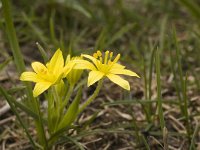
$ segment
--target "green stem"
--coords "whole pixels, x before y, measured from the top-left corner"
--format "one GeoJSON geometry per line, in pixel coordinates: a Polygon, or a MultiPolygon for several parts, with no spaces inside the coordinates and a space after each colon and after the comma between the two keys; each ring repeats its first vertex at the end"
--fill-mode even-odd
{"type": "Polygon", "coordinates": [[[162,130],[162,132],[165,126],[165,122],[163,113],[162,104],[162,99],[161,90],[161,86],[160,75],[161,77],[160,70],[160,56],[159,51],[157,48],[156,55],[156,71],[157,87],[157,91],[158,107],[158,112],[159,110],[158,114],[159,112],[160,125],[162,130]]]}
{"type": "Polygon", "coordinates": [[[54,116],[56,120],[53,120],[55,121],[50,123],[54,123],[53,124],[52,128],[53,126],[53,132],[55,132],[59,123],[60,118],[61,118],[60,114],[61,104],[61,100],[60,100],[56,89],[54,85],[52,88],[53,100],[54,105],[55,103],[54,111],[50,113],[55,113],[55,116],[54,116]]]}
{"type": "Polygon", "coordinates": [[[36,147],[35,142],[33,140],[30,134],[29,133],[28,129],[27,128],[21,118],[18,112],[17,111],[17,110],[15,106],[12,102],[12,101],[16,101],[12,98],[14,97],[9,96],[7,92],[0,86],[0,93],[2,93],[2,94],[5,98],[10,106],[11,109],[16,116],[23,128],[26,134],[30,141],[30,142],[35,149],[36,147]]]}
{"type": "Polygon", "coordinates": [[[41,113],[38,99],[35,99],[37,104],[38,111],[39,121],[35,120],[36,127],[38,132],[39,141],[40,141],[44,149],[44,150],[48,150],[48,146],[47,139],[45,133],[44,126],[43,125],[42,114],[41,113]]]}
{"type": "Polygon", "coordinates": [[[16,34],[13,23],[11,12],[11,8],[10,1],[8,0],[2,0],[3,9],[5,21],[6,26],[6,30],[9,41],[14,58],[15,63],[17,67],[17,71],[18,69],[19,73],[21,73],[25,70],[25,66],[22,56],[19,46],[16,34]]]}
{"type": "Polygon", "coordinates": [[[86,101],[79,109],[78,114],[80,114],[91,102],[95,99],[99,92],[102,86],[103,80],[102,78],[98,83],[98,84],[94,92],[86,101]]]}
{"type": "MultiPolygon", "coordinates": [[[[4,15],[6,28],[6,32],[8,37],[12,52],[12,53],[14,57],[14,61],[16,65],[18,72],[21,73],[25,70],[25,65],[23,59],[18,42],[14,26],[11,13],[11,5],[9,0],[2,0],[3,11],[4,15]]],[[[31,109],[37,112],[38,115],[39,113],[39,112],[37,108],[37,103],[35,99],[33,98],[31,84],[27,83],[25,83],[26,87],[27,98],[28,102],[27,100],[28,107],[29,105],[31,109]]],[[[36,123],[36,127],[40,127],[36,130],[38,130],[38,136],[40,131],[41,134],[42,133],[41,130],[42,125],[41,122],[35,121],[36,123]]]]}
{"type": "Polygon", "coordinates": [[[64,108],[68,103],[70,98],[72,93],[73,93],[74,85],[70,85],[69,88],[69,89],[65,98],[62,104],[61,111],[62,113],[64,108]]]}

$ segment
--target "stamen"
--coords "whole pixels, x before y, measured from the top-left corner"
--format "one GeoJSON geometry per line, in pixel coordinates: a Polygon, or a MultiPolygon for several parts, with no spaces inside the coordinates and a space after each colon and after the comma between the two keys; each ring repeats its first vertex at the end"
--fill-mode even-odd
{"type": "Polygon", "coordinates": [[[101,51],[98,50],[97,53],[97,54],[100,58],[102,55],[101,51]]]}
{"type": "Polygon", "coordinates": [[[120,54],[119,53],[113,61],[113,63],[117,63],[117,62],[120,58],[120,54]]]}
{"type": "Polygon", "coordinates": [[[107,64],[109,51],[107,50],[105,53],[104,64],[107,64]]]}
{"type": "Polygon", "coordinates": [[[97,59],[98,58],[98,54],[96,52],[95,54],[94,52],[93,57],[97,59]]]}
{"type": "Polygon", "coordinates": [[[109,60],[111,61],[113,56],[113,51],[112,53],[111,51],[109,60]]]}
{"type": "Polygon", "coordinates": [[[99,57],[100,62],[102,63],[102,59],[103,61],[102,57],[99,57]]]}

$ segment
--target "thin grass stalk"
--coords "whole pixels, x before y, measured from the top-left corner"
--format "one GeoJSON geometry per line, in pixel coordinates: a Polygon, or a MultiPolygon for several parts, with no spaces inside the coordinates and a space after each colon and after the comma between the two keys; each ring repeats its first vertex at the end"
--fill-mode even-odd
{"type": "MultiPolygon", "coordinates": [[[[154,62],[155,58],[154,60],[155,56],[156,48],[155,45],[151,53],[150,62],[149,71],[148,86],[148,100],[151,101],[153,100],[151,100],[152,92],[151,90],[152,82],[153,66],[154,62]]],[[[150,111],[147,111],[151,114],[149,114],[151,118],[152,116],[152,103],[149,103],[148,106],[148,110],[150,111]]]]}
{"type": "Polygon", "coordinates": [[[194,132],[192,136],[191,142],[189,150],[193,150],[196,149],[195,146],[195,138],[199,132],[200,126],[200,124],[197,124],[195,128],[194,132]]]}
{"type": "Polygon", "coordinates": [[[42,145],[44,149],[44,150],[48,150],[48,144],[47,139],[45,134],[45,130],[43,124],[42,113],[41,113],[38,99],[36,99],[37,106],[38,110],[39,121],[36,121],[37,129],[38,130],[38,134],[40,134],[39,137],[41,139],[39,139],[42,144],[42,145]]]}
{"type": "Polygon", "coordinates": [[[183,97],[184,105],[183,110],[184,108],[184,114],[186,122],[186,127],[189,141],[191,141],[191,133],[190,118],[188,112],[188,106],[187,91],[187,74],[186,77],[184,81],[184,83],[183,87],[184,85],[183,90],[184,90],[183,93],[183,97]]]}
{"type": "Polygon", "coordinates": [[[145,146],[146,150],[150,150],[150,148],[147,141],[146,140],[144,136],[145,135],[141,135],[141,137],[145,146]]]}
{"type": "MultiPolygon", "coordinates": [[[[6,30],[8,37],[11,48],[14,58],[15,63],[17,67],[18,72],[21,73],[25,70],[25,65],[23,59],[18,42],[14,26],[11,13],[11,5],[9,0],[2,0],[2,3],[4,15],[6,27],[6,30]]],[[[33,110],[37,112],[37,114],[39,113],[38,110],[37,103],[33,97],[32,90],[30,84],[26,83],[25,82],[26,88],[27,86],[26,91],[28,98],[28,104],[33,110]]],[[[36,126],[41,127],[41,122],[35,121],[36,125],[36,126]]],[[[37,130],[38,132],[42,132],[39,127],[37,130]]]]}
{"type": "Polygon", "coordinates": [[[178,2],[187,8],[192,15],[198,19],[199,22],[200,14],[200,8],[198,4],[199,3],[197,3],[193,0],[177,0],[178,2]]]}
{"type": "Polygon", "coordinates": [[[16,106],[15,108],[15,104],[14,106],[12,102],[13,101],[15,100],[11,100],[12,97],[8,95],[8,93],[1,87],[0,86],[0,91],[1,93],[5,98],[10,106],[11,109],[16,116],[19,122],[22,126],[30,142],[35,149],[36,147],[36,146],[30,134],[29,133],[28,129],[27,128],[24,124],[18,112],[17,111],[16,106]]]}
{"type": "Polygon", "coordinates": [[[164,16],[164,17],[161,24],[161,28],[160,31],[161,29],[160,34],[160,38],[159,36],[160,42],[159,40],[160,51],[163,52],[164,48],[165,44],[164,46],[165,42],[165,34],[167,22],[168,17],[166,16],[164,16]]]}
{"type": "Polygon", "coordinates": [[[21,73],[25,70],[25,66],[22,56],[19,46],[16,34],[13,23],[11,12],[11,8],[10,1],[8,0],[2,0],[3,10],[5,21],[6,26],[6,30],[9,41],[14,58],[14,61],[16,65],[18,72],[21,73]]]}
{"type": "MultiPolygon", "coordinates": [[[[174,40],[175,44],[176,56],[177,63],[178,65],[178,72],[180,80],[182,93],[184,93],[184,82],[182,68],[181,64],[181,60],[180,55],[181,57],[180,49],[178,45],[178,43],[175,29],[174,28],[173,35],[174,40]]],[[[183,95],[181,95],[182,97],[180,98],[183,98],[183,95]]]]}
{"type": "Polygon", "coordinates": [[[160,67],[160,56],[159,49],[157,49],[156,54],[155,60],[156,64],[156,72],[157,88],[157,94],[158,106],[158,110],[160,122],[160,126],[162,130],[162,132],[165,126],[164,113],[163,115],[162,102],[161,87],[161,81],[160,76],[161,78],[160,67]]]}
{"type": "MultiPolygon", "coordinates": [[[[145,87],[145,99],[147,99],[148,93],[147,95],[148,91],[148,84],[147,79],[146,66],[144,61],[144,57],[142,60],[143,66],[144,81],[145,87]]],[[[143,108],[146,118],[148,122],[151,122],[151,118],[150,107],[149,105],[144,106],[146,105],[141,104],[143,108]]]]}
{"type": "MultiPolygon", "coordinates": [[[[11,13],[11,8],[10,1],[8,0],[2,0],[3,9],[5,21],[6,26],[6,30],[9,41],[11,47],[12,53],[14,57],[14,61],[16,65],[18,73],[22,73],[25,69],[25,65],[23,59],[18,42],[16,34],[14,27],[12,18],[11,13]]],[[[36,104],[32,104],[34,103],[34,99],[32,94],[32,90],[30,84],[26,83],[25,82],[26,88],[27,86],[26,91],[28,97],[28,101],[27,104],[32,107],[35,111],[36,107],[36,104]]]]}
{"type": "Polygon", "coordinates": [[[180,93],[180,91],[178,83],[177,74],[176,76],[177,73],[175,67],[175,61],[173,57],[172,50],[170,50],[170,59],[171,67],[174,77],[175,86],[176,92],[178,96],[178,101],[181,112],[183,113],[182,101],[180,93]]]}
{"type": "Polygon", "coordinates": [[[155,47],[152,52],[151,55],[150,61],[149,74],[149,84],[148,91],[149,89],[148,93],[149,95],[148,94],[148,99],[151,100],[152,93],[151,89],[152,81],[153,67],[155,55],[156,49],[156,47],[155,47]]]}
{"type": "Polygon", "coordinates": [[[55,28],[54,21],[55,13],[55,9],[53,9],[51,13],[51,15],[49,21],[49,26],[51,41],[55,44],[53,45],[58,46],[58,42],[55,35],[55,28]]]}
{"type": "Polygon", "coordinates": [[[80,107],[77,114],[80,114],[91,102],[95,99],[99,92],[101,88],[103,83],[103,79],[101,79],[98,83],[98,84],[95,91],[94,92],[86,101],[81,107],[80,105],[80,107]]]}

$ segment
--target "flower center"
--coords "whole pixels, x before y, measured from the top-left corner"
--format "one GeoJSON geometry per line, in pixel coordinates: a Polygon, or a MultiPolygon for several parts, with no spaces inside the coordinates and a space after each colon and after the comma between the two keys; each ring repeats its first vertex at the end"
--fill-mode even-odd
{"type": "Polygon", "coordinates": [[[120,55],[120,54],[117,55],[113,61],[112,60],[113,56],[113,52],[106,51],[103,55],[99,50],[97,52],[93,54],[93,57],[97,59],[98,60],[97,62],[98,66],[97,64],[98,71],[99,70],[105,73],[106,74],[107,74],[115,63],[117,63],[118,59],[119,61],[120,55]]]}

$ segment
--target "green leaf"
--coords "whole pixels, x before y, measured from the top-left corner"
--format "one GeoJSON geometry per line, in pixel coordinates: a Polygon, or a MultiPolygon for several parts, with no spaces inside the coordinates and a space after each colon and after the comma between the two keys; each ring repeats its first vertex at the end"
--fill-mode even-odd
{"type": "Polygon", "coordinates": [[[36,42],[36,46],[37,44],[38,49],[40,52],[42,56],[45,63],[47,63],[48,59],[48,56],[44,49],[39,43],[40,42],[36,42]]]}
{"type": "Polygon", "coordinates": [[[191,14],[198,19],[199,22],[200,16],[200,8],[198,4],[199,3],[194,2],[196,1],[190,0],[177,0],[179,3],[186,7],[191,14]]]}
{"type": "Polygon", "coordinates": [[[119,39],[126,33],[130,30],[133,29],[134,25],[135,27],[135,23],[131,23],[133,24],[128,24],[122,27],[119,31],[115,33],[105,45],[106,46],[108,46],[115,42],[115,41],[119,39]]]}
{"type": "Polygon", "coordinates": [[[86,17],[91,18],[91,13],[83,7],[83,5],[79,2],[75,0],[65,0],[65,3],[62,4],[64,4],[68,7],[80,12],[81,13],[86,16],[86,17]]]}
{"type": "Polygon", "coordinates": [[[4,61],[4,62],[0,64],[0,71],[4,69],[3,68],[13,59],[10,57],[9,58],[4,61]]]}
{"type": "Polygon", "coordinates": [[[81,94],[82,89],[80,87],[79,90],[74,100],[70,106],[69,107],[66,113],[61,121],[58,126],[58,130],[59,130],[67,126],[68,126],[76,119],[79,106],[79,105],[81,94]]]}
{"type": "Polygon", "coordinates": [[[18,112],[17,111],[17,110],[13,104],[14,99],[1,87],[0,88],[0,93],[4,96],[11,108],[11,109],[16,116],[23,128],[28,138],[29,138],[30,142],[35,149],[36,147],[36,146],[30,134],[29,133],[29,132],[26,126],[23,122],[18,112]]]}

